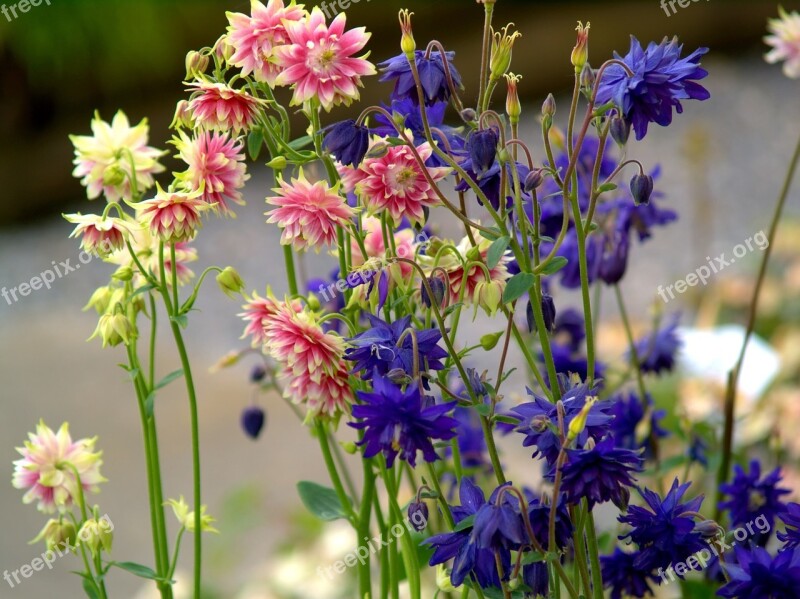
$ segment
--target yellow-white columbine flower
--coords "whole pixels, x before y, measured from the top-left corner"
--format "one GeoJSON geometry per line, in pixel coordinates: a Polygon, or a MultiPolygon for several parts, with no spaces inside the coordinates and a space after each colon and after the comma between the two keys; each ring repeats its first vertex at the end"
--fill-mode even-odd
{"type": "Polygon", "coordinates": [[[64,423],[56,433],[40,420],[35,433],[29,433],[29,440],[16,450],[24,457],[14,462],[15,470],[13,476],[12,483],[15,488],[28,490],[22,499],[25,504],[39,501],[37,506],[40,511],[47,513],[58,511],[65,512],[78,502],[79,487],[78,478],[85,494],[98,491],[98,484],[107,480],[100,475],[101,452],[94,452],[96,438],[73,441],[68,430],[68,424],[64,423]]]}
{"type": "Polygon", "coordinates": [[[81,236],[81,248],[88,254],[106,257],[113,252],[124,248],[126,239],[135,228],[139,228],[139,225],[119,218],[105,217],[93,214],[86,215],[78,214],[63,215],[65,219],[69,222],[77,225],[69,237],[76,237],[81,236]]]}
{"type": "MultiPolygon", "coordinates": [[[[182,495],[178,500],[170,499],[164,504],[171,506],[178,521],[188,532],[195,532],[195,512],[191,510],[182,495]]],[[[206,514],[207,505],[201,505],[201,532],[210,532],[217,533],[220,532],[211,525],[217,520],[211,516],[206,514]]]]}
{"type": "Polygon", "coordinates": [[[131,127],[128,118],[122,111],[118,111],[110,124],[102,120],[97,112],[91,124],[93,135],[89,136],[70,135],[75,151],[73,176],[78,177],[87,189],[88,199],[95,199],[104,194],[109,203],[133,198],[133,180],[137,192],[141,194],[154,185],[154,175],[166,169],[157,161],[165,152],[147,145],[149,132],[148,119],[143,119],[137,126],[131,127]]]}

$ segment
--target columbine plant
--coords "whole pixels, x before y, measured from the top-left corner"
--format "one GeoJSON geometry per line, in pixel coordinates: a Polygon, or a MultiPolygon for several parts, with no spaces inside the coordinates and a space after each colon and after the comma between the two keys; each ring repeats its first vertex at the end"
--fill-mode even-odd
{"type": "MultiPolygon", "coordinates": [[[[344,12],[328,23],[321,10],[278,0],[252,1],[250,14],[227,13],[230,27],[215,45],[187,55],[187,98],[176,106],[173,144],[186,168],[158,184],[165,152],[149,147],[146,120],[133,127],[121,111],[108,124],[95,115],[92,136],[74,136],[76,173],[92,198],[107,200],[100,213],[67,215],[83,248],[116,267],[108,285],[96,290],[87,304],[100,315],[95,334],[105,346],[123,346],[141,420],[154,550],[153,567],[106,560],[111,540],[85,502],[102,480],[94,440],[72,441],[65,426],[56,434],[41,423],[16,464],[14,483],[45,513],[59,513],[38,536],[51,545],[87,529],[84,586],[91,597],[108,597],[103,576],[114,565],[153,580],[163,597],[171,597],[177,555],[184,532],[194,533],[194,597],[201,597],[202,531],[216,532],[201,500],[197,396],[183,333],[205,277],[213,271],[224,293],[245,300],[241,313],[250,347],[224,357],[220,366],[232,366],[252,353],[261,355],[249,378],[263,390],[278,390],[318,442],[333,488],[302,481],[298,488],[305,505],[323,520],[345,519],[363,540],[413,521],[406,534],[357,563],[358,597],[397,598],[403,586],[408,597],[590,598],[644,597],[669,581],[728,597],[793,598],[800,583],[800,505],[786,503],[780,469],[764,473],[758,460],[731,475],[736,389],[744,351],[730,378],[714,505],[698,492],[709,484],[707,452],[712,442],[694,429],[669,431],[648,387],[675,366],[677,317],[658,314],[652,333],[636,338],[619,285],[635,247],[677,218],[656,189],[658,171],[627,157],[631,132],[640,140],[684,110],[684,101],[709,99],[700,62],[707,48],[686,52],[676,38],[643,45],[633,37],[628,52],[590,66],[590,24],[580,24],[568,67],[575,77],[572,98],[556,126],[557,103],[550,94],[529,121],[541,124],[538,151],[521,137],[520,75],[510,72],[517,32],[493,27],[495,0],[480,1],[486,13],[478,89],[465,93],[454,56],[438,40],[418,48],[409,11],[399,12],[401,54],[375,65],[369,62],[365,29],[348,29],[344,12]],[[267,223],[278,227],[285,257],[288,295],[249,293],[235,269],[211,267],[196,278],[189,265],[198,257],[192,244],[207,216],[234,216],[247,178],[245,152],[255,161],[265,152],[276,183],[267,194],[267,223]],[[194,483],[190,502],[163,498],[156,415],[160,388],[183,377],[191,420],[194,483]],[[622,316],[630,350],[621,357],[597,355],[596,301],[610,287],[622,316]],[[764,549],[772,535],[764,529],[730,554],[708,553],[709,544],[726,542],[723,526],[741,526],[762,517],[769,526],[783,522],[778,557],[764,549]],[[363,79],[377,74],[393,86],[387,105],[364,108],[357,119],[326,122],[337,107],[358,101],[363,79]],[[541,474],[510,482],[495,439],[507,433],[530,450],[541,474]],[[300,281],[294,257],[311,250],[328,252],[338,263],[329,280],[300,281]],[[183,367],[170,374],[159,373],[155,332],[164,314],[183,367]],[[508,355],[519,350],[529,379],[528,398],[510,406],[508,355]],[[620,536],[601,535],[595,521],[596,507],[610,503],[618,510],[620,536]],[[461,240],[440,237],[430,217],[437,208],[464,226],[461,240]],[[462,323],[482,310],[500,332],[471,340],[462,323]],[[684,454],[664,456],[662,440],[677,432],[690,442],[684,454]],[[340,448],[361,457],[363,485],[356,489],[340,448]],[[166,534],[165,507],[172,507],[181,528],[172,548],[166,534]],[[562,306],[559,288],[580,290],[580,309],[562,306]],[[288,109],[300,112],[309,135],[293,136],[288,109]],[[504,115],[491,107],[501,88],[506,87],[504,115]],[[288,108],[275,97],[281,87],[289,88],[288,108]],[[677,466],[684,466],[684,476],[663,478],[677,466]]],[[[797,76],[799,15],[783,13],[771,26],[769,62],[786,60],[786,75],[797,76]]],[[[246,434],[257,439],[265,424],[265,411],[254,403],[240,417],[246,434]]],[[[768,236],[772,243],[800,152],[798,147],[768,236]]],[[[766,250],[753,298],[749,339],[769,255],[766,250]]]]}

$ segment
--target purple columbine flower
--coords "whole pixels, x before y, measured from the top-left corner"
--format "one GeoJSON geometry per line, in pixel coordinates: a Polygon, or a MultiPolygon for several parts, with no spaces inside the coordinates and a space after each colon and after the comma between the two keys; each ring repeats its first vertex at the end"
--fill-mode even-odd
{"type": "MultiPolygon", "coordinates": [[[[536,598],[549,596],[549,575],[547,561],[539,561],[524,566],[522,572],[523,583],[529,587],[532,597],[536,598]]],[[[530,596],[526,594],[525,597],[530,596]]]]}
{"type": "Polygon", "coordinates": [[[788,504],[784,513],[779,517],[786,527],[785,532],[778,532],[777,537],[783,544],[782,550],[790,550],[800,547],[800,504],[792,502],[788,504]]]}
{"type": "MultiPolygon", "coordinates": [[[[499,160],[495,160],[486,170],[481,171],[481,165],[477,165],[469,157],[460,164],[466,172],[477,184],[495,210],[499,212],[501,201],[501,166],[499,160]]],[[[521,184],[529,175],[529,167],[520,163],[515,163],[518,176],[521,184]]],[[[472,189],[465,179],[456,186],[456,191],[465,192],[472,189]]],[[[508,181],[513,181],[513,172],[510,164],[505,164],[508,181]]],[[[513,207],[514,198],[510,195],[506,197],[506,208],[513,207]]],[[[524,202],[529,203],[531,199],[529,195],[522,192],[524,202]]],[[[484,204],[479,198],[479,204],[484,204]]]]}
{"type": "MultiPolygon", "coordinates": [[[[418,49],[415,53],[415,61],[423,90],[425,105],[430,106],[440,102],[449,102],[451,95],[451,91],[447,81],[443,59],[440,51],[433,51],[427,59],[424,51],[418,49]]],[[[395,87],[392,94],[392,100],[409,100],[419,106],[419,98],[409,61],[403,53],[377,65],[382,72],[380,82],[395,81],[395,87]]],[[[446,52],[447,61],[454,85],[458,88],[462,87],[460,75],[452,63],[455,56],[455,52],[446,52]]]]}
{"type": "Polygon", "coordinates": [[[643,373],[650,373],[659,374],[663,371],[673,371],[677,353],[682,344],[677,332],[680,316],[675,313],[663,327],[636,343],[636,351],[640,368],[643,373]]]}
{"type": "MultiPolygon", "coordinates": [[[[525,436],[522,446],[535,448],[532,457],[542,456],[552,468],[561,450],[560,435],[558,431],[557,405],[527,389],[528,393],[533,397],[533,401],[515,406],[510,412],[512,417],[518,417],[520,421],[515,430],[525,436]]],[[[596,441],[607,435],[612,417],[608,412],[611,407],[610,402],[596,402],[589,412],[585,428],[576,441],[582,445],[591,438],[596,441]]],[[[588,397],[594,393],[594,389],[589,389],[587,385],[583,384],[568,389],[562,398],[565,411],[565,427],[569,427],[570,421],[582,411],[588,397]]]]}
{"type": "Polygon", "coordinates": [[[432,440],[449,440],[455,437],[456,420],[445,415],[457,404],[452,402],[424,407],[418,384],[410,384],[404,391],[390,380],[375,371],[372,377],[373,392],[356,392],[362,404],[353,406],[352,415],[359,422],[352,422],[348,425],[365,433],[358,445],[365,447],[363,458],[370,458],[382,452],[387,460],[387,467],[391,468],[397,455],[413,467],[416,463],[417,452],[421,450],[425,461],[432,462],[438,459],[432,440]]]}
{"type": "Polygon", "coordinates": [[[644,449],[644,458],[653,457],[653,445],[660,439],[669,436],[669,432],[661,427],[661,422],[667,414],[664,410],[655,410],[652,396],[648,394],[643,401],[636,393],[631,392],[627,394],[622,393],[610,399],[612,406],[610,413],[615,417],[611,423],[611,433],[618,447],[634,450],[644,449]],[[646,434],[643,438],[637,438],[646,417],[649,421],[645,430],[646,434]]]}
{"type": "Polygon", "coordinates": [[[611,501],[621,509],[626,509],[630,496],[629,488],[635,485],[634,473],[642,471],[644,462],[639,452],[616,447],[613,438],[607,437],[595,445],[592,449],[567,449],[567,462],[562,466],[562,489],[568,503],[576,504],[586,497],[590,511],[595,505],[611,501]]]}
{"type": "Polygon", "coordinates": [[[631,78],[620,65],[612,65],[607,68],[599,84],[597,103],[602,105],[612,101],[619,107],[625,119],[633,126],[638,141],[646,135],[650,122],[667,127],[672,121],[674,108],[679,114],[684,110],[680,101],[690,99],[705,101],[710,97],[709,91],[695,81],[705,78],[709,73],[699,66],[701,57],[708,52],[708,48],[700,48],[681,59],[682,46],[675,38],[671,40],[666,39],[659,44],[652,42],[644,49],[636,38],[632,36],[630,50],[624,58],[615,53],[615,58],[625,63],[634,74],[631,78]]]}
{"type": "Polygon", "coordinates": [[[506,493],[498,506],[497,497],[504,485],[494,490],[487,503],[483,491],[468,478],[463,477],[459,488],[460,506],[453,506],[452,512],[457,525],[473,516],[472,525],[463,524],[454,532],[437,535],[425,540],[424,544],[434,548],[434,552],[429,562],[432,567],[454,559],[450,582],[455,586],[460,586],[469,575],[474,574],[478,583],[482,588],[499,587],[500,581],[494,557],[499,554],[506,580],[511,570],[510,551],[518,549],[521,543],[527,542],[517,499],[513,495],[506,493]]]}
{"type": "Polygon", "coordinates": [[[611,588],[611,599],[622,599],[633,597],[640,599],[653,593],[648,580],[648,572],[642,570],[634,565],[637,558],[637,553],[629,553],[615,547],[614,553],[608,556],[601,556],[602,576],[605,588],[611,588]]]}
{"type": "Polygon", "coordinates": [[[369,148],[370,132],[366,126],[357,124],[355,120],[350,119],[336,123],[326,128],[323,143],[324,149],[331,153],[341,164],[357,168],[364,159],[369,148]]]}
{"type": "MultiPolygon", "coordinates": [[[[355,362],[352,373],[361,372],[363,380],[370,380],[374,371],[381,375],[385,375],[391,370],[400,369],[412,377],[414,360],[413,341],[409,333],[398,347],[398,341],[411,324],[411,317],[407,316],[390,324],[371,314],[366,314],[370,328],[347,341],[350,346],[344,353],[345,359],[355,362]]],[[[416,331],[419,356],[419,371],[440,370],[444,368],[441,359],[447,357],[447,352],[437,345],[441,338],[441,333],[436,327],[429,329],[416,331]]]]}
{"type": "Polygon", "coordinates": [[[614,285],[621,281],[625,274],[627,268],[630,245],[630,236],[628,231],[615,230],[603,236],[603,250],[598,271],[598,277],[608,285],[614,285]]]}
{"type": "MultiPolygon", "coordinates": [[[[776,517],[780,516],[787,508],[781,496],[791,494],[790,490],[780,487],[779,484],[782,479],[780,468],[777,468],[762,478],[760,463],[756,460],[751,460],[749,474],[739,465],[734,466],[734,477],[732,482],[722,484],[719,489],[731,498],[720,503],[720,508],[729,511],[733,526],[743,525],[762,515],[767,521],[771,531],[776,517]]],[[[756,541],[762,540],[763,534],[758,534],[756,541]]]]}
{"type": "Polygon", "coordinates": [[[681,501],[691,483],[681,485],[676,478],[663,501],[658,494],[647,489],[638,489],[647,506],[630,505],[626,514],[617,518],[621,523],[630,525],[633,529],[619,539],[629,538],[639,546],[639,551],[634,560],[634,567],[650,572],[685,560],[689,556],[708,547],[701,532],[696,525],[694,518],[699,511],[704,498],[702,495],[685,502],[681,501]]]}
{"type": "Polygon", "coordinates": [[[498,131],[494,128],[473,131],[467,139],[467,148],[472,166],[480,180],[496,161],[498,153],[498,146],[500,142],[500,136],[498,131]]]}
{"type": "Polygon", "coordinates": [[[731,580],[718,591],[719,596],[734,599],[748,598],[783,599],[797,599],[800,587],[800,549],[796,548],[788,551],[779,552],[774,558],[767,550],[760,547],[753,547],[750,551],[739,546],[735,548],[736,564],[726,563],[725,568],[731,580]]]}

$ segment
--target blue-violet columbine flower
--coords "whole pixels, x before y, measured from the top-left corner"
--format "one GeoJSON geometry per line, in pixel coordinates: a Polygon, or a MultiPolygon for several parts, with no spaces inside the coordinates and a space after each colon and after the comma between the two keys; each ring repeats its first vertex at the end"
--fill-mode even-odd
{"type": "Polygon", "coordinates": [[[352,416],[360,421],[348,423],[351,427],[364,431],[363,439],[357,444],[365,447],[363,457],[369,458],[383,452],[390,469],[399,453],[401,460],[407,461],[412,467],[416,464],[417,451],[422,451],[425,461],[432,462],[438,459],[432,440],[449,440],[455,437],[456,420],[445,415],[455,407],[456,402],[447,403],[423,407],[419,386],[411,383],[404,391],[390,380],[375,372],[372,378],[373,392],[357,392],[361,404],[352,406],[352,416]]]}
{"type": "MultiPolygon", "coordinates": [[[[415,54],[415,61],[424,95],[424,103],[429,106],[442,101],[449,101],[451,93],[446,76],[444,63],[440,52],[434,50],[428,58],[425,51],[417,50],[415,54]]],[[[409,61],[403,53],[377,65],[382,73],[380,81],[395,81],[395,87],[392,94],[392,100],[410,99],[415,105],[419,105],[419,97],[409,61]]],[[[455,56],[455,52],[446,52],[447,61],[453,82],[457,89],[462,87],[460,75],[452,63],[455,56]]]]}
{"type": "Polygon", "coordinates": [[[597,504],[611,501],[621,509],[626,509],[630,496],[629,488],[635,484],[634,474],[643,470],[644,461],[638,451],[616,447],[613,438],[607,437],[590,449],[567,449],[567,459],[562,468],[562,489],[568,502],[576,504],[586,497],[590,511],[597,504]]]}
{"type": "Polygon", "coordinates": [[[777,533],[778,539],[784,544],[782,550],[793,549],[800,547],[800,504],[796,503],[789,503],[786,507],[785,511],[780,517],[786,528],[784,532],[777,533]]]}
{"type": "Polygon", "coordinates": [[[787,489],[778,486],[782,478],[779,467],[762,477],[760,463],[756,460],[751,460],[749,474],[739,465],[734,466],[734,477],[732,481],[721,485],[720,490],[731,498],[720,503],[720,508],[729,511],[733,525],[737,526],[746,524],[758,516],[765,517],[771,529],[776,517],[783,513],[787,507],[781,497],[791,492],[787,489]]]}
{"type": "Polygon", "coordinates": [[[351,119],[336,123],[326,128],[323,143],[323,147],[335,157],[337,161],[346,166],[357,168],[364,159],[369,148],[370,132],[366,126],[357,124],[355,120],[351,119]]]}
{"type": "Polygon", "coordinates": [[[626,56],[622,57],[615,53],[615,58],[625,63],[633,73],[631,77],[620,65],[611,65],[604,72],[597,94],[597,104],[602,105],[612,100],[620,109],[623,115],[632,125],[639,141],[645,136],[650,122],[667,127],[672,121],[674,108],[680,114],[683,110],[681,99],[707,100],[710,96],[709,91],[695,81],[706,77],[709,73],[699,66],[701,57],[708,52],[708,48],[700,48],[681,59],[682,45],[675,39],[665,39],[659,44],[652,42],[644,49],[636,38],[632,36],[630,50],[626,56]]]}
{"type": "Polygon", "coordinates": [[[780,552],[775,558],[765,549],[757,546],[749,550],[736,546],[736,564],[726,563],[725,568],[728,574],[730,581],[717,592],[719,596],[734,599],[752,598],[775,599],[796,599],[800,588],[800,549],[780,552]]]}
{"type": "Polygon", "coordinates": [[[672,371],[674,367],[676,356],[682,344],[677,332],[680,316],[675,313],[664,326],[646,337],[636,342],[636,352],[640,368],[643,373],[650,373],[659,374],[663,371],[672,371]]]}
{"type": "MultiPolygon", "coordinates": [[[[411,324],[411,317],[407,316],[390,324],[371,314],[366,314],[370,328],[348,340],[349,347],[344,354],[345,359],[356,362],[352,372],[363,372],[362,378],[367,381],[375,371],[382,375],[387,374],[390,370],[401,369],[409,376],[413,376],[414,354],[414,343],[410,333],[405,335],[402,342],[398,347],[398,341],[411,324]]],[[[419,365],[420,371],[441,370],[444,366],[440,359],[447,357],[447,352],[437,345],[441,338],[441,332],[436,328],[416,330],[415,334],[417,341],[419,365]]]]}
{"type": "Polygon", "coordinates": [[[602,577],[605,587],[611,589],[611,599],[625,599],[631,597],[640,599],[648,595],[652,595],[652,590],[648,581],[648,573],[635,565],[637,554],[624,551],[619,548],[615,548],[614,553],[608,556],[601,556],[602,577]]]}

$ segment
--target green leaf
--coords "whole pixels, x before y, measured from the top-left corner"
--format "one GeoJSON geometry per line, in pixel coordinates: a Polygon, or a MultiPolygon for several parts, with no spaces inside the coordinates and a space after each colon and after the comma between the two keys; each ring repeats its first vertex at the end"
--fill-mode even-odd
{"type": "Polygon", "coordinates": [[[533,551],[533,552],[526,553],[522,560],[522,565],[527,565],[540,562],[545,560],[545,556],[541,553],[533,551]]]}
{"type": "Polygon", "coordinates": [[[507,304],[512,302],[519,298],[530,290],[534,283],[535,279],[534,275],[527,273],[518,273],[509,280],[504,291],[502,301],[507,304]]]}
{"type": "Polygon", "coordinates": [[[449,306],[448,306],[443,314],[443,318],[446,318],[456,310],[465,306],[463,302],[458,302],[449,306]]]}
{"type": "Polygon", "coordinates": [[[484,417],[489,417],[491,414],[491,406],[485,404],[478,404],[474,406],[475,410],[479,414],[484,417]]]}
{"type": "Polygon", "coordinates": [[[289,141],[288,145],[292,150],[298,151],[308,146],[313,142],[313,137],[306,135],[290,142],[289,141]]]}
{"type": "Polygon", "coordinates": [[[563,268],[568,264],[568,259],[562,256],[556,256],[547,264],[541,274],[550,275],[554,274],[559,271],[563,268]]]}
{"type": "Polygon", "coordinates": [[[176,323],[183,328],[186,328],[188,324],[188,318],[185,313],[180,315],[171,317],[170,320],[176,323]]]}
{"type": "Polygon", "coordinates": [[[150,291],[155,288],[155,286],[151,284],[147,284],[138,288],[132,293],[130,297],[132,298],[140,294],[146,293],[150,291]]]}
{"type": "Polygon", "coordinates": [[[259,128],[252,130],[248,136],[247,143],[248,153],[252,161],[256,161],[263,147],[264,139],[263,131],[259,128]]]}
{"type": "Polygon", "coordinates": [[[319,485],[309,481],[302,481],[297,484],[298,492],[303,503],[308,510],[323,521],[332,521],[345,518],[346,514],[337,494],[333,489],[319,485]]]}
{"type": "Polygon", "coordinates": [[[480,230],[479,232],[480,236],[484,238],[492,241],[496,240],[501,237],[500,232],[496,227],[492,227],[487,231],[480,230]]]}
{"type": "Polygon", "coordinates": [[[184,373],[183,369],[179,369],[172,372],[159,381],[155,386],[155,390],[161,389],[166,386],[173,381],[181,377],[184,373]]]}
{"type": "Polygon", "coordinates": [[[618,185],[613,183],[607,183],[598,187],[597,191],[601,194],[604,193],[616,190],[618,187],[618,185]]]}
{"type": "Polygon", "coordinates": [[[458,523],[454,528],[454,532],[459,532],[467,529],[473,526],[475,521],[475,515],[471,515],[458,523]]]}
{"type": "Polygon", "coordinates": [[[87,596],[91,599],[100,599],[100,591],[96,583],[92,580],[88,578],[83,578],[83,588],[87,596]]]}
{"type": "Polygon", "coordinates": [[[516,425],[520,424],[520,420],[517,418],[501,415],[497,415],[493,418],[496,422],[500,422],[505,424],[516,425]]]}
{"type": "Polygon", "coordinates": [[[496,239],[490,246],[487,253],[487,265],[489,269],[493,269],[499,262],[506,250],[511,239],[507,236],[496,239]]]}
{"type": "Polygon", "coordinates": [[[153,570],[147,566],[133,562],[111,562],[111,565],[115,566],[132,574],[138,577],[158,581],[166,580],[161,577],[153,570]]]}

